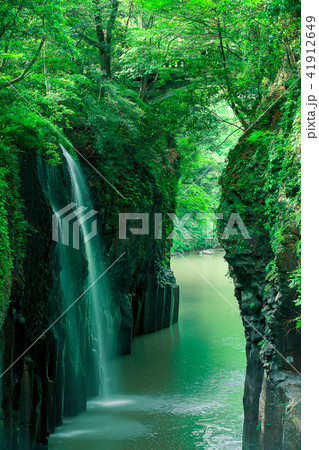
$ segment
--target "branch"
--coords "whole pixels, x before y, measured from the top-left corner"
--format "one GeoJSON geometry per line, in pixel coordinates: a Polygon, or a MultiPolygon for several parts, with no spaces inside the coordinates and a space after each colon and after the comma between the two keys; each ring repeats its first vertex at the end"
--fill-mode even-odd
{"type": "Polygon", "coordinates": [[[248,127],[240,137],[240,139],[258,123],[274,106],[286,95],[287,95],[291,88],[299,81],[300,81],[301,77],[299,76],[292,84],[289,88],[290,89],[285,90],[266,110],[248,127]]]}
{"type": "Polygon", "coordinates": [[[239,126],[224,119],[214,112],[211,112],[211,114],[215,115],[217,117],[222,121],[228,124],[237,128],[238,129],[243,131],[245,129],[241,127],[239,127],[239,126]]]}
{"type": "Polygon", "coordinates": [[[90,38],[83,33],[78,33],[81,38],[82,39],[87,43],[92,46],[97,47],[95,48],[101,49],[105,46],[104,45],[90,38]]]}
{"type": "Polygon", "coordinates": [[[94,16],[95,25],[97,38],[99,43],[102,44],[106,43],[105,42],[105,38],[103,28],[103,23],[101,13],[101,6],[99,2],[98,0],[94,1],[96,8],[96,12],[94,16]]]}
{"type": "Polygon", "coordinates": [[[106,43],[109,47],[111,46],[112,34],[115,23],[115,21],[117,17],[119,5],[119,0],[111,0],[112,8],[107,24],[106,29],[106,37],[105,41],[106,43]]]}
{"type": "Polygon", "coordinates": [[[130,3],[128,13],[128,15],[125,27],[124,26],[124,31],[123,46],[125,46],[126,38],[129,26],[129,25],[131,18],[133,6],[133,0],[131,0],[130,3]]]}
{"type": "Polygon", "coordinates": [[[227,72],[227,67],[225,54],[220,23],[219,17],[217,15],[217,26],[219,38],[221,54],[222,56],[222,64],[224,68],[224,73],[226,84],[228,90],[228,94],[230,105],[243,126],[245,129],[248,126],[245,120],[243,119],[239,109],[236,103],[233,99],[233,90],[227,72]]]}
{"type": "Polygon", "coordinates": [[[226,49],[227,51],[235,56],[240,59],[243,60],[243,58],[239,55],[231,50],[230,50],[228,46],[226,46],[226,49]]]}
{"type": "Polygon", "coordinates": [[[32,67],[37,60],[40,54],[40,53],[45,41],[45,37],[43,37],[37,50],[33,58],[26,66],[22,73],[16,78],[10,81],[6,81],[5,83],[1,84],[0,85],[0,89],[2,89],[18,82],[24,79],[26,75],[32,67]]]}
{"type": "MultiPolygon", "coordinates": [[[[0,65],[0,70],[1,72],[4,68],[7,62],[7,58],[4,57],[6,56],[4,56],[2,61],[0,65]]],[[[4,50],[4,54],[8,53],[9,48],[8,44],[6,44],[4,50]]]]}

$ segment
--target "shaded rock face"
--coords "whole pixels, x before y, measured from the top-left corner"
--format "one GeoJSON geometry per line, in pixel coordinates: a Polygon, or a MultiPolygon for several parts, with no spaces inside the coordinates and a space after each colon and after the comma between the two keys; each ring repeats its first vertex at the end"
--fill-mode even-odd
{"type": "MultiPolygon", "coordinates": [[[[1,330],[1,352],[0,371],[5,371],[36,339],[41,338],[0,378],[0,449],[10,450],[43,448],[47,443],[49,435],[63,421],[63,417],[76,414],[85,410],[88,397],[99,394],[100,375],[96,341],[92,335],[92,320],[88,305],[84,297],[50,329],[46,331],[67,307],[61,285],[61,260],[59,246],[52,238],[52,218],[53,208],[58,209],[70,203],[71,184],[70,175],[64,163],[50,168],[45,159],[32,152],[22,152],[20,158],[22,196],[25,202],[25,219],[28,223],[28,231],[26,255],[23,267],[13,281],[10,307],[4,325],[1,330]]],[[[169,268],[164,270],[156,265],[152,255],[158,254],[152,235],[144,237],[145,252],[141,255],[135,251],[134,240],[119,241],[115,235],[111,237],[112,249],[107,244],[103,249],[106,261],[109,265],[125,251],[123,258],[112,269],[110,274],[114,334],[109,356],[130,352],[132,335],[151,332],[169,326],[178,319],[178,287],[169,268]]],[[[88,272],[86,255],[81,251],[70,249],[69,257],[73,262],[72,284],[75,299],[84,292],[88,272]]],[[[93,195],[95,209],[99,211],[99,198],[93,195]]],[[[98,229],[102,234],[103,220],[99,217],[98,229]]]]}
{"type": "Polygon", "coordinates": [[[251,240],[242,238],[239,233],[223,242],[233,280],[245,331],[247,364],[244,397],[244,416],[243,449],[300,449],[300,332],[296,327],[296,322],[301,313],[298,304],[298,289],[292,281],[299,266],[299,255],[300,233],[298,215],[300,204],[298,175],[300,158],[298,145],[300,132],[298,114],[287,123],[287,116],[278,122],[285,104],[280,111],[277,105],[263,118],[263,122],[256,125],[257,133],[269,132],[273,138],[265,143],[255,142],[253,136],[245,136],[229,154],[228,163],[221,178],[222,190],[221,206],[224,213],[239,213],[250,233],[251,240]],[[280,136],[282,125],[286,125],[285,135],[280,136]],[[293,167],[294,178],[287,172],[293,167]]]}
{"type": "MultiPolygon", "coordinates": [[[[179,300],[179,286],[177,286],[174,276],[171,270],[162,268],[163,273],[162,279],[159,280],[159,273],[152,260],[152,248],[149,249],[150,255],[146,255],[142,266],[135,260],[131,249],[127,246],[125,254],[111,273],[113,292],[117,292],[120,302],[121,313],[120,318],[120,323],[118,328],[117,353],[130,353],[131,349],[131,336],[155,332],[160,329],[167,328],[178,322],[179,300]],[[127,276],[123,277],[123,271],[127,276]]],[[[118,244],[116,251],[123,250],[127,244],[118,244]]]]}
{"type": "MultiPolygon", "coordinates": [[[[115,261],[118,257],[124,253],[123,257],[110,270],[111,289],[114,297],[118,297],[121,310],[120,323],[118,328],[117,353],[131,353],[131,341],[130,336],[155,332],[163,328],[167,328],[178,321],[179,301],[179,290],[173,272],[161,262],[161,257],[164,250],[164,240],[158,241],[154,239],[154,234],[150,231],[150,235],[130,235],[129,231],[126,239],[118,239],[118,233],[113,241],[109,256],[109,262],[115,261]]],[[[150,211],[150,230],[154,229],[153,224],[154,213],[159,212],[161,207],[160,201],[150,211]]]]}
{"type": "MultiPolygon", "coordinates": [[[[85,409],[87,395],[95,393],[87,383],[89,372],[87,359],[92,351],[89,338],[87,304],[83,302],[76,305],[71,315],[66,315],[57,324],[42,335],[66,308],[62,296],[59,276],[61,269],[58,245],[52,239],[52,208],[50,191],[54,191],[57,204],[68,204],[70,200],[70,182],[68,174],[63,165],[50,168],[45,161],[32,152],[23,152],[20,158],[22,195],[26,206],[24,215],[28,225],[27,248],[22,272],[14,282],[9,310],[1,334],[2,355],[1,372],[14,364],[1,378],[1,410],[2,420],[0,446],[5,449],[23,449],[36,448],[36,443],[46,444],[49,436],[56,426],[61,424],[63,416],[77,413],[85,409]],[[82,344],[77,349],[71,348],[75,334],[82,344]],[[75,320],[82,324],[77,330],[74,325],[75,320]],[[36,344],[32,346],[28,352],[23,352],[37,340],[36,344]]],[[[79,251],[76,257],[78,291],[83,291],[87,272],[84,254],[79,251]]]]}
{"type": "MultiPolygon", "coordinates": [[[[229,153],[227,163],[220,180],[222,188],[221,209],[225,217],[238,212],[249,231],[250,239],[245,238],[238,230],[222,242],[233,280],[245,331],[247,366],[244,395],[244,416],[243,449],[300,449],[300,368],[301,333],[297,327],[300,317],[300,150],[301,116],[299,104],[300,90],[298,78],[288,91],[287,80],[292,81],[288,72],[283,67],[262,103],[273,105],[262,113],[252,128],[247,130],[238,143],[229,153]],[[290,108],[292,101],[295,106],[290,108]],[[286,96],[281,95],[286,91],[286,96]]],[[[226,217],[220,231],[225,229],[227,221],[226,217]]]]}
{"type": "MultiPolygon", "coordinates": [[[[295,327],[293,319],[297,316],[293,301],[293,293],[289,286],[286,267],[282,267],[279,283],[269,292],[266,288],[266,267],[273,256],[271,250],[267,244],[267,239],[253,237],[253,247],[235,255],[226,254],[226,259],[231,266],[235,287],[235,294],[238,300],[245,330],[247,365],[244,398],[244,414],[243,449],[300,449],[300,374],[300,336],[295,327]],[[285,360],[290,361],[291,367],[285,360]]],[[[292,262],[288,258],[287,265],[292,262]]]]}

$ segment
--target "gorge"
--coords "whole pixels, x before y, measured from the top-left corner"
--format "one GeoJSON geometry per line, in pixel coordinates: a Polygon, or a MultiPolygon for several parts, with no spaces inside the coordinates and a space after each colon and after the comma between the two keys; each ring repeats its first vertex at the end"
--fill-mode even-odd
{"type": "Polygon", "coordinates": [[[0,234],[0,448],[4,450],[165,448],[294,449],[300,449],[300,116],[300,3],[293,1],[155,1],[129,0],[17,2],[0,5],[0,234]]]}

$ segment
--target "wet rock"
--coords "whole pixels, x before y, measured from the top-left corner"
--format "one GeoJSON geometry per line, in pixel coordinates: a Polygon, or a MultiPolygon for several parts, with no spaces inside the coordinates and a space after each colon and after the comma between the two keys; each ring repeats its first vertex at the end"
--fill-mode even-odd
{"type": "MultiPolygon", "coordinates": [[[[98,344],[92,334],[89,309],[85,298],[77,303],[71,311],[46,332],[47,328],[66,310],[60,280],[61,267],[57,243],[52,240],[52,201],[58,209],[69,204],[71,188],[70,177],[65,165],[49,166],[43,156],[37,156],[34,151],[21,152],[21,167],[22,196],[26,203],[25,218],[29,225],[26,254],[24,265],[20,267],[12,291],[10,307],[1,330],[2,359],[0,363],[1,372],[7,368],[32,344],[41,336],[35,344],[0,380],[1,417],[0,430],[0,450],[28,450],[46,447],[50,433],[62,423],[65,416],[75,415],[85,410],[88,396],[98,395],[102,375],[99,367],[98,344]]],[[[108,357],[131,352],[132,335],[153,332],[178,321],[179,290],[169,264],[162,264],[164,247],[151,236],[144,236],[141,242],[136,235],[129,240],[120,241],[117,235],[110,236],[105,232],[103,220],[98,220],[99,231],[104,230],[103,249],[106,265],[110,265],[125,251],[125,257],[111,269],[112,284],[110,288],[113,325],[107,336],[110,345],[108,357]],[[140,252],[141,244],[145,250],[140,252]]],[[[81,251],[70,251],[74,282],[78,295],[74,294],[75,299],[84,292],[88,272],[86,255],[81,251]]],[[[95,195],[95,206],[97,210],[103,209],[105,198],[95,195]]],[[[154,207],[154,211],[161,211],[162,206],[160,200],[154,207]]]]}

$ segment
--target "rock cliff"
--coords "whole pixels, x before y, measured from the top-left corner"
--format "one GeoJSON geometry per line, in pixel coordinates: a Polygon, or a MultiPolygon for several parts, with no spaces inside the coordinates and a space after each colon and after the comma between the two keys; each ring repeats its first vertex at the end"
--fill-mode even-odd
{"type": "Polygon", "coordinates": [[[237,228],[237,235],[231,235],[223,243],[233,279],[245,330],[246,342],[247,367],[244,397],[244,416],[243,449],[300,449],[300,300],[300,185],[299,181],[300,167],[300,130],[299,85],[286,78],[280,81],[272,93],[274,104],[229,154],[228,163],[221,180],[222,190],[221,206],[225,216],[231,213],[239,213],[250,233],[250,239],[244,239],[237,228]]]}
{"type": "MultiPolygon", "coordinates": [[[[86,409],[87,397],[98,395],[100,379],[97,350],[91,330],[91,321],[88,302],[84,295],[53,327],[46,331],[68,306],[61,284],[61,245],[52,240],[52,212],[69,204],[71,200],[71,186],[70,175],[60,154],[62,164],[48,164],[48,157],[29,149],[20,152],[19,160],[21,188],[20,193],[24,203],[23,217],[27,224],[26,246],[23,264],[14,272],[9,305],[1,332],[1,373],[12,365],[0,380],[1,405],[0,448],[7,450],[43,448],[47,443],[49,435],[60,424],[65,416],[74,415],[86,409]],[[37,340],[27,353],[23,352],[37,340]]],[[[109,227],[111,206],[105,199],[106,189],[91,183],[92,171],[83,166],[91,190],[94,207],[98,212],[98,231],[101,235],[106,265],[110,265],[125,251],[123,259],[111,269],[110,277],[111,303],[114,311],[112,348],[108,348],[109,357],[130,352],[132,336],[141,333],[149,333],[170,325],[178,320],[178,288],[166,257],[168,249],[151,234],[139,237],[128,234],[128,239],[119,241],[116,221],[119,217],[112,216],[113,227],[109,227]]],[[[68,247],[67,258],[72,262],[67,272],[74,300],[85,291],[89,263],[84,252],[68,247]]],[[[157,192],[156,203],[151,200],[151,212],[162,210],[163,200],[162,192],[157,192]]],[[[149,176],[144,173],[146,184],[149,176]]]]}

